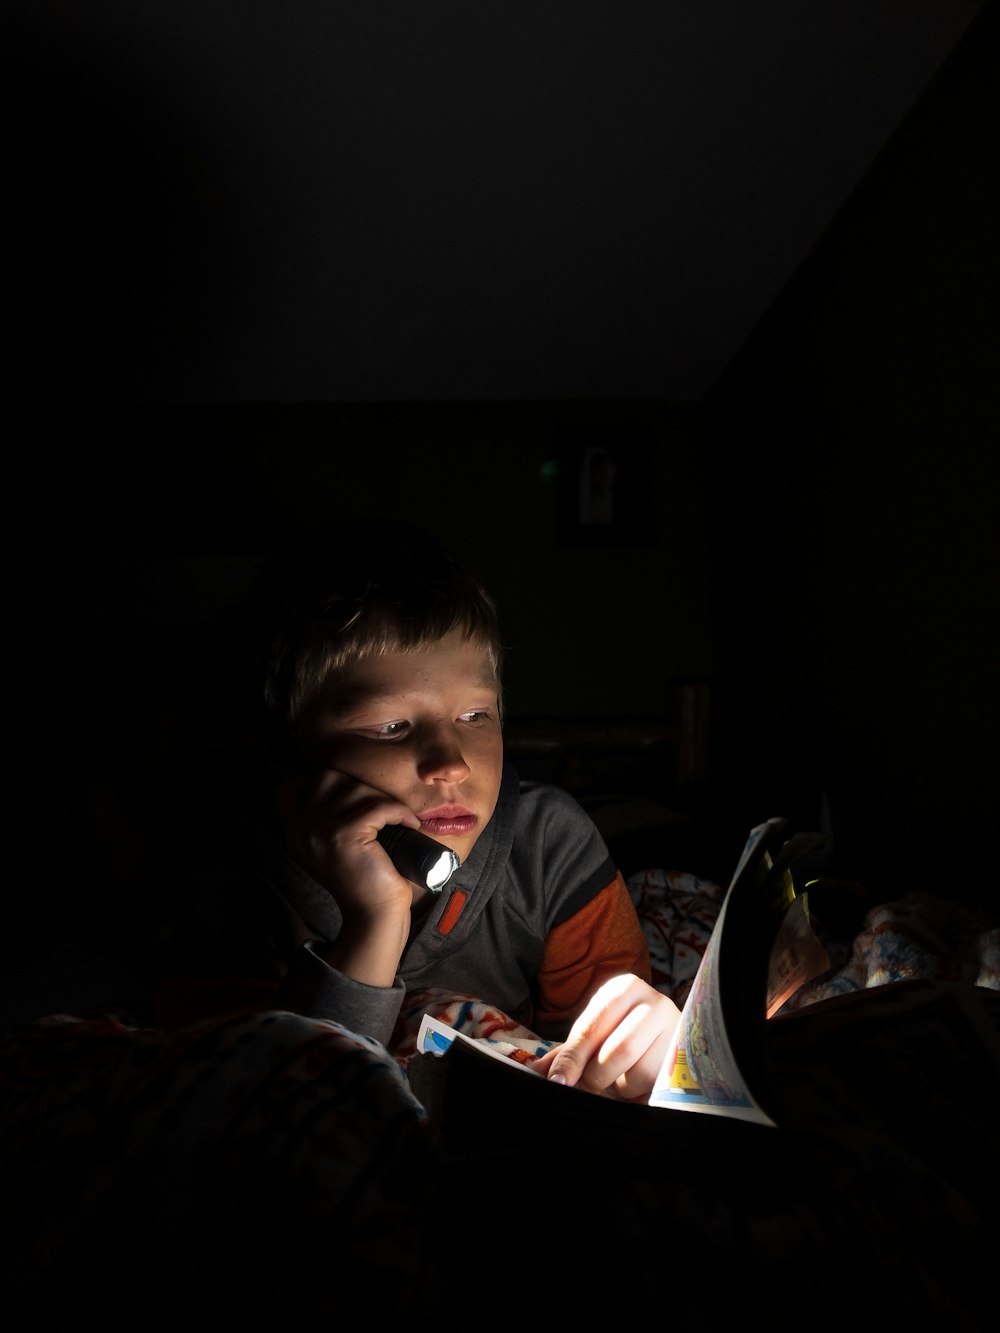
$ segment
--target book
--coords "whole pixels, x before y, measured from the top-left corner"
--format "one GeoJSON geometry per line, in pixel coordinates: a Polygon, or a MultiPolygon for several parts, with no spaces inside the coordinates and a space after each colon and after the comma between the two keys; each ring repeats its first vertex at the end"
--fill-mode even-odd
{"type": "MultiPolygon", "coordinates": [[[[807,885],[797,886],[794,868],[823,842],[819,834],[803,833],[781,841],[787,823],[783,818],[771,818],[754,827],[747,838],[649,1100],[648,1106],[732,1118],[767,1126],[777,1123],[767,1108],[764,1026],[798,988],[830,967],[828,955],[809,921],[807,885]]],[[[444,1073],[426,1063],[449,1058],[466,1069],[471,1055],[484,1056],[547,1084],[528,1063],[426,1015],[417,1036],[417,1053],[410,1061],[410,1080],[418,1096],[432,1107],[440,1102],[444,1073]],[[461,1061],[454,1061],[456,1046],[464,1051],[461,1061]]]]}
{"type": "Polygon", "coordinates": [[[796,887],[792,867],[823,842],[817,833],[799,834],[785,841],[773,858],[772,851],[785,827],[785,819],[771,818],[751,830],[724,899],[669,1048],[648,1102],[652,1106],[729,1116],[772,1126],[776,1123],[762,1104],[764,1025],[796,990],[829,967],[829,957],[809,922],[807,889],[796,887]]]}

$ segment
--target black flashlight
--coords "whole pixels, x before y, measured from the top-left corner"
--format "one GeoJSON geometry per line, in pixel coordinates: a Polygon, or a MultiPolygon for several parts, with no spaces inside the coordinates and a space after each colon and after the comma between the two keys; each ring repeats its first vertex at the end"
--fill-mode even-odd
{"type": "Polygon", "coordinates": [[[376,837],[392,860],[400,874],[413,883],[424,886],[432,892],[439,892],[460,864],[457,853],[422,832],[403,825],[389,825],[380,829],[376,837]]]}

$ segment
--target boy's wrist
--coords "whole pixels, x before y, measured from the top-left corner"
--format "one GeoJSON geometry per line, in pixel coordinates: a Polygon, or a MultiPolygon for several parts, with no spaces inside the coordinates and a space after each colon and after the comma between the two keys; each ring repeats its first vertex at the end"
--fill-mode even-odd
{"type": "Polygon", "coordinates": [[[375,914],[363,913],[353,916],[344,916],[339,934],[322,952],[325,961],[338,971],[366,984],[383,987],[392,986],[409,932],[410,913],[393,910],[375,914]]]}

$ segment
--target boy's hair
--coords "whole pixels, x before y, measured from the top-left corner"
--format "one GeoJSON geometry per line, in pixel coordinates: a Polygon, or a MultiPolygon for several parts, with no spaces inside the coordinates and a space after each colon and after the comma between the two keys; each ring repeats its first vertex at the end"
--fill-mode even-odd
{"type": "Polygon", "coordinates": [[[344,525],[316,549],[308,549],[272,568],[270,629],[263,646],[264,699],[272,726],[287,734],[296,728],[322,684],[344,666],[392,651],[419,648],[456,630],[485,649],[500,690],[502,651],[496,606],[488,591],[432,538],[411,524],[370,522],[344,525]]]}

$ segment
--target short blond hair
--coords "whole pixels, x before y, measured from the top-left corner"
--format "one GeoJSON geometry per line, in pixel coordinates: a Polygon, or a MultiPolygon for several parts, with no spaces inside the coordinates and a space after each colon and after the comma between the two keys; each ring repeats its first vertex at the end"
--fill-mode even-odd
{"type": "Polygon", "coordinates": [[[319,690],[344,667],[392,651],[416,649],[456,632],[483,648],[500,691],[503,654],[496,605],[488,590],[433,538],[409,524],[370,523],[344,526],[317,550],[305,551],[275,567],[272,626],[264,646],[264,700],[273,724],[285,731],[296,729],[319,690]]]}

